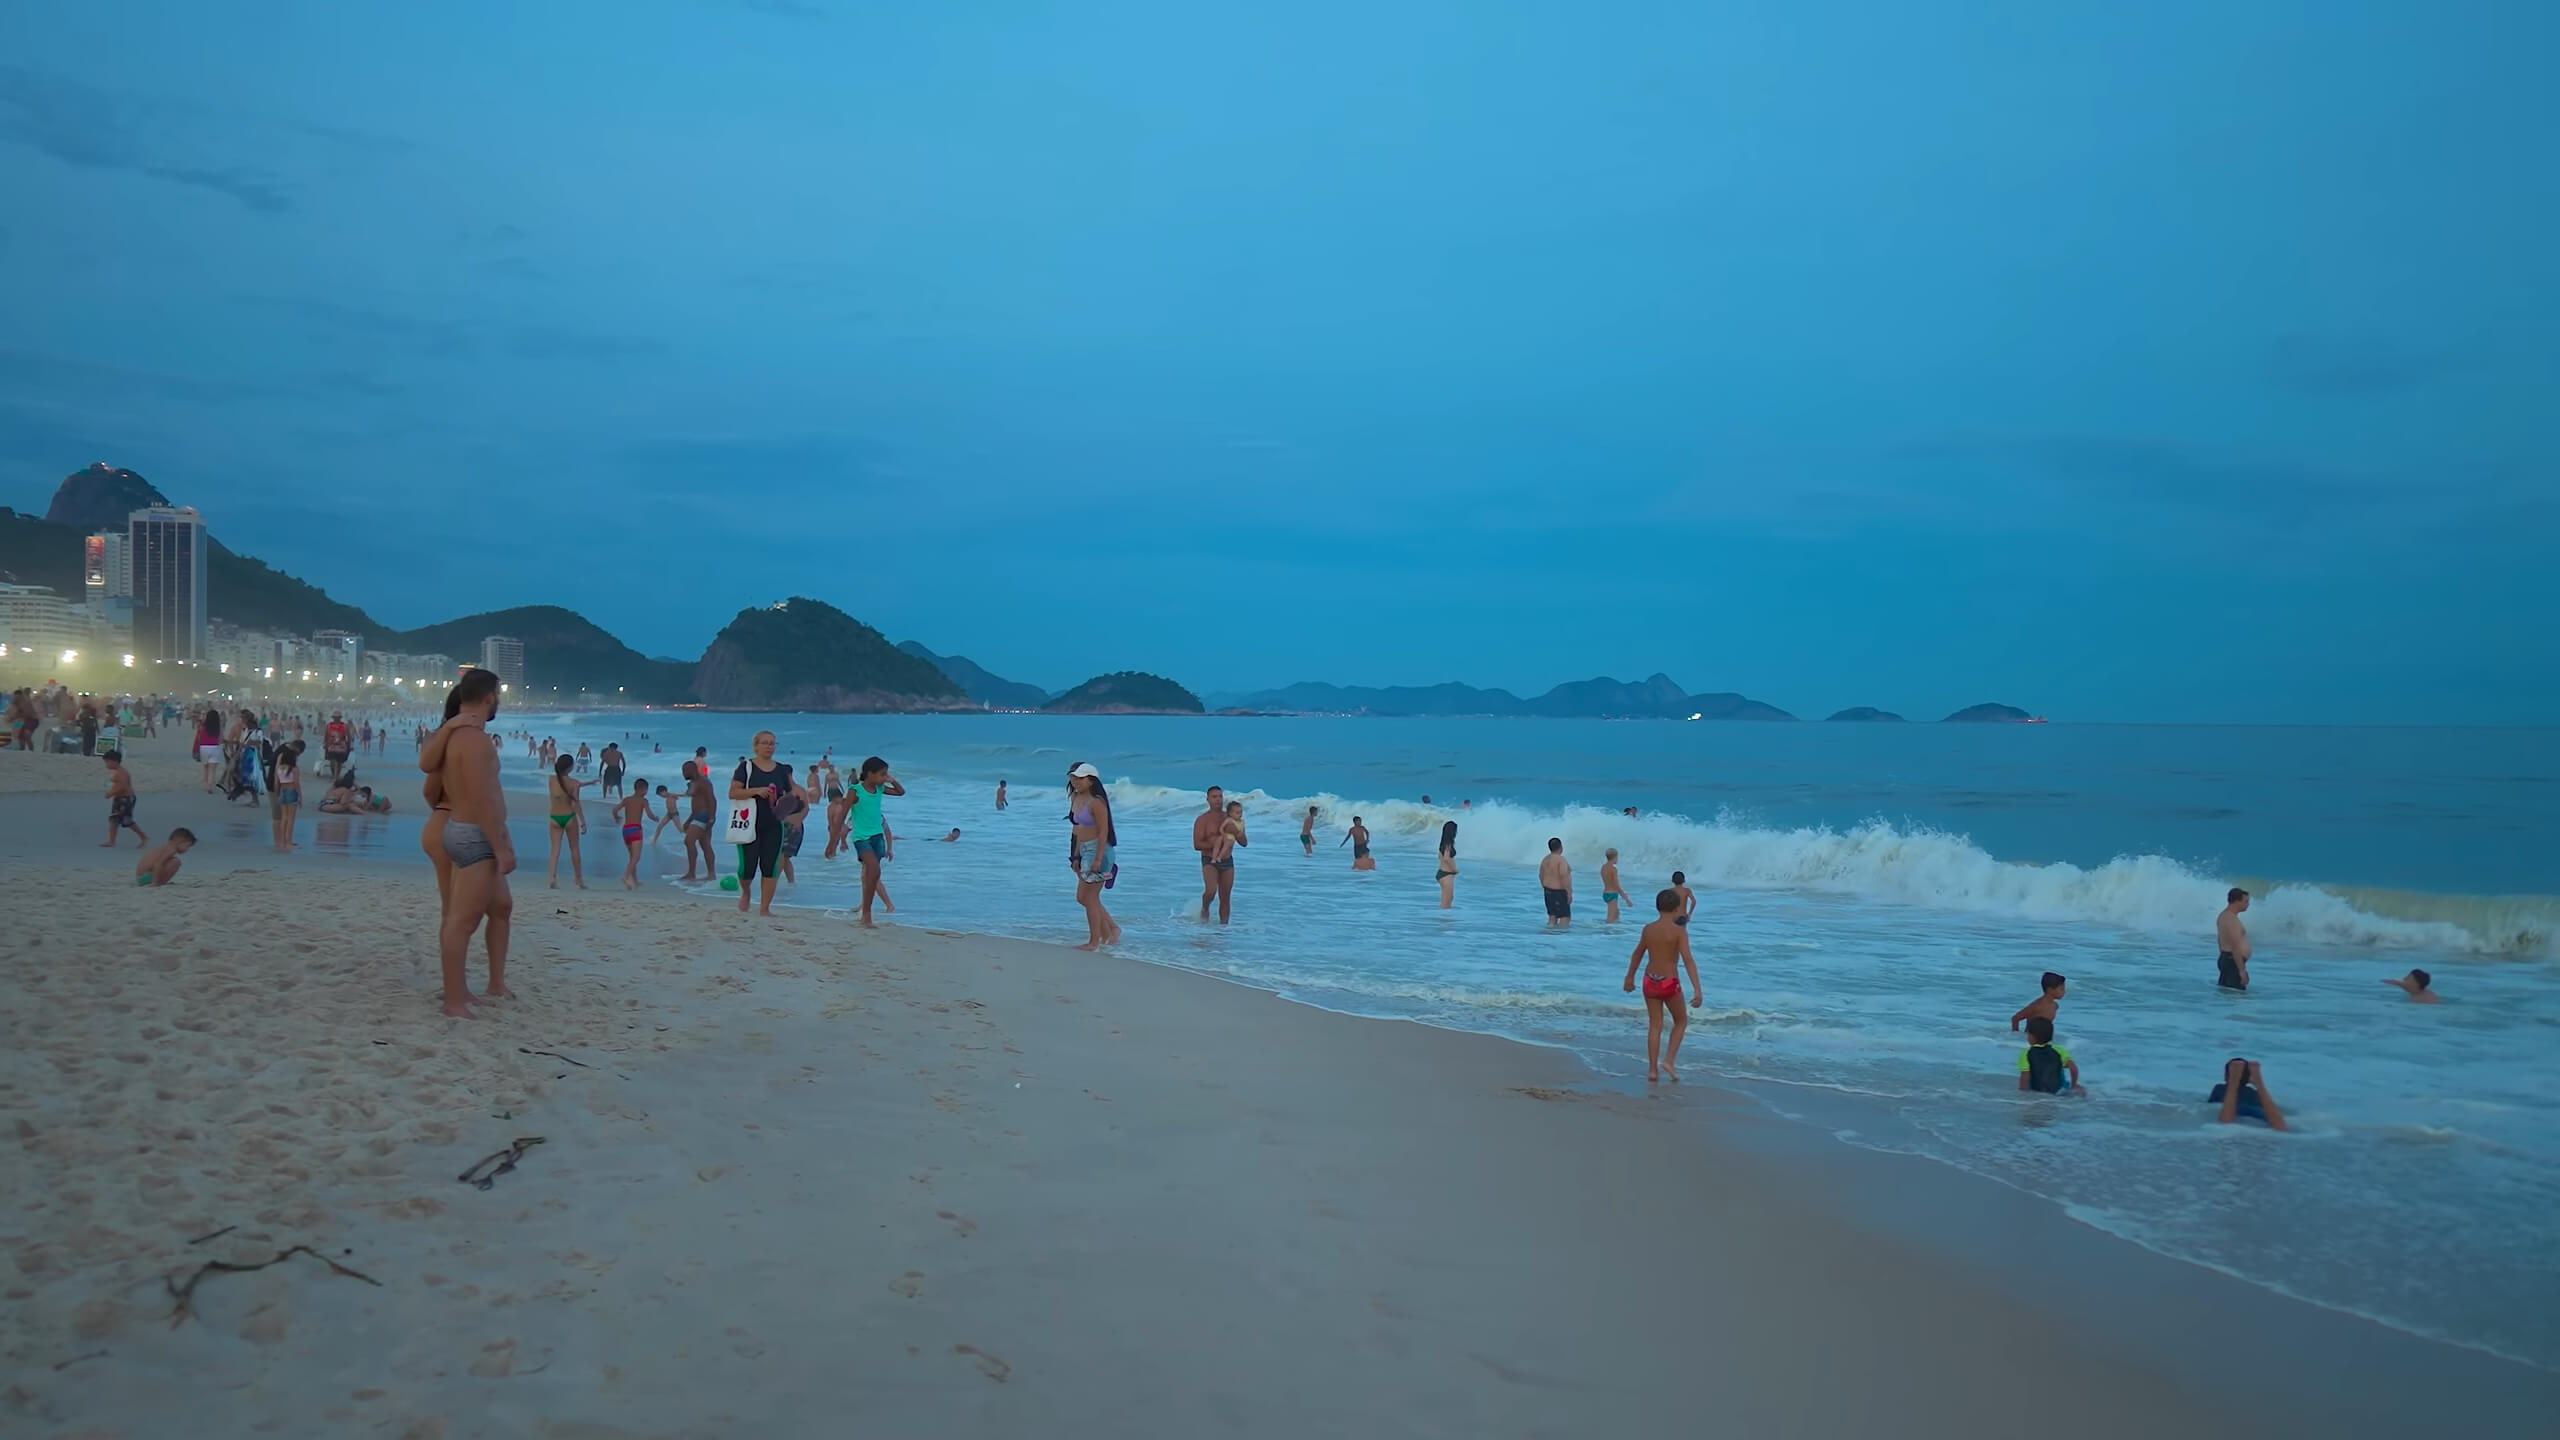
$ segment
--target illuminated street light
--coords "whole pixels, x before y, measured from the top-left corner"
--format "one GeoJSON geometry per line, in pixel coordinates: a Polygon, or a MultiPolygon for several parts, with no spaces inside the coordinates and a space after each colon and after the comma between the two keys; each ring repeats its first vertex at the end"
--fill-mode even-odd
{"type": "Polygon", "coordinates": [[[77,650],[66,649],[61,654],[61,663],[68,664],[75,662],[77,658],[77,650]]]}

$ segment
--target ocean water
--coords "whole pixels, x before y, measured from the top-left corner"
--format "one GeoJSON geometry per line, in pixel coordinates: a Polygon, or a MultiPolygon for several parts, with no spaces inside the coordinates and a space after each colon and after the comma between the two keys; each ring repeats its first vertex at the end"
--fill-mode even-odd
{"type": "MultiPolygon", "coordinates": [[[[2560,1368],[2560,731],[2526,730],[1749,724],[1487,720],[752,716],[665,713],[515,719],[570,746],[629,735],[633,776],[666,781],[700,743],[727,769],[758,727],[775,729],[786,761],[886,755],[910,789],[888,809],[900,845],[887,874],[900,921],[1077,943],[1085,934],[1065,860],[1062,772],[1089,759],[1108,777],[1122,833],[1122,880],[1108,898],[1132,957],[1235,978],[1307,1002],[1570,1048],[1603,1075],[1641,1076],[1643,1009],[1620,989],[1634,928],[1600,923],[1598,863],[1612,845],[1639,906],[1679,868],[1703,897],[1693,934],[1707,995],[1682,1065],[1855,1144],[1919,1154],[2049,1198],[2086,1222],[2171,1255],[2410,1330],[2560,1368]],[[2021,1097],[2007,1020],[2049,968],[2070,977],[2058,1033],[2083,1068],[2087,1098],[2021,1097]],[[1187,827],[1209,782],[1249,805],[1232,926],[1201,925],[1187,827]],[[2202,1097],[2229,1055],[2258,1058],[2295,1132],[2215,1125],[2202,1097]],[[2254,991],[2216,990],[2212,922],[2230,883],[2253,889],[2254,991]],[[1550,835],[1566,840],[1580,895],[1571,931],[1546,931],[1533,869],[1550,835]],[[1460,822],[1457,907],[1438,910],[1432,845],[1444,818],[1460,822]],[[2416,1007],[2380,982],[2418,965],[2434,972],[2444,1005],[2416,1007]],[[1378,870],[1353,874],[1339,838],[1353,813],[1373,828],[1378,870]],[[1316,853],[1301,853],[1298,816],[1320,809],[1316,853]],[[991,809],[996,780],[1011,781],[1012,809],[991,809]]],[[[849,861],[825,862],[817,817],[787,902],[842,907],[854,894],[849,861]]],[[[599,826],[591,868],[617,873],[621,850],[599,826]]]]}

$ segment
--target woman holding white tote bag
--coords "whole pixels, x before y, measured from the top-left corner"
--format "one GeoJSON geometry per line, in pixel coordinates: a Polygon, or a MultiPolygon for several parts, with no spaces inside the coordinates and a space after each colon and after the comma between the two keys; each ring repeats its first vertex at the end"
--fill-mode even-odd
{"type": "Polygon", "coordinates": [[[760,915],[769,915],[776,888],[783,835],[782,823],[773,805],[785,792],[796,790],[790,766],[774,762],[776,738],[770,730],[754,735],[751,758],[741,761],[734,771],[728,791],[729,840],[740,847],[738,910],[746,911],[751,879],[761,875],[760,915]]]}

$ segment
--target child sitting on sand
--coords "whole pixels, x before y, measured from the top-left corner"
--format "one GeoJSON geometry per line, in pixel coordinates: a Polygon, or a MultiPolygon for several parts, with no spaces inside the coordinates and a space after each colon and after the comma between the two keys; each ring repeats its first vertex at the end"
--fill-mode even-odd
{"type": "Polygon", "coordinates": [[[2040,1018],[2051,1021],[2057,1018],[2059,1001],[2065,996],[2066,978],[2057,972],[2043,972],[2041,979],[2042,992],[2039,998],[2030,1002],[2013,1015],[2010,1023],[2013,1034],[2019,1030],[2021,1023],[2040,1018]]]}
{"type": "Polygon", "coordinates": [[[2076,1063],[2068,1050],[2053,1043],[2054,1029],[2051,1018],[2036,1016],[2026,1020],[2025,1027],[2030,1044],[2021,1052],[2018,1063],[2018,1090],[2054,1094],[2082,1092],[2076,1063]]]}
{"type": "Polygon", "coordinates": [[[195,838],[190,830],[182,827],[172,830],[167,840],[156,846],[146,849],[139,859],[134,872],[134,882],[137,887],[159,887],[171,883],[180,869],[180,858],[192,848],[195,838]]]}
{"type": "Polygon", "coordinates": [[[1688,1003],[1703,1004],[1703,993],[1686,929],[1676,918],[1683,902],[1678,892],[1669,888],[1657,893],[1657,918],[1644,927],[1631,954],[1623,990],[1635,991],[1638,965],[1646,967],[1643,990],[1648,1016],[1647,1043],[1648,1081],[1658,1080],[1665,1071],[1678,1084],[1676,1058],[1689,1021],[1678,978],[1680,964],[1686,965],[1694,998],[1688,1003]],[[1671,1027],[1667,1054],[1662,1045],[1666,1011],[1671,1027]]]}

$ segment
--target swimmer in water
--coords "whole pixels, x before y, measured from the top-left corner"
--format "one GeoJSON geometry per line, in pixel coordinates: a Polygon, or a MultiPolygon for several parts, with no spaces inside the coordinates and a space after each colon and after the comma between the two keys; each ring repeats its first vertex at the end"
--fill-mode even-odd
{"type": "Polygon", "coordinates": [[[1344,844],[1349,844],[1352,854],[1352,869],[1356,871],[1375,871],[1375,863],[1370,854],[1370,835],[1361,816],[1355,815],[1343,841],[1338,843],[1338,849],[1344,844]]]}
{"type": "Polygon", "coordinates": [[[2411,1003],[2431,1005],[2440,1003],[2439,996],[2431,989],[2431,975],[2425,969],[2413,969],[2403,978],[2385,979],[2382,983],[2396,987],[2404,991],[2411,1003]]]}
{"type": "Polygon", "coordinates": [[[1619,908],[1624,899],[1618,868],[1618,851],[1615,847],[1604,850],[1604,861],[1600,872],[1605,908],[1604,923],[1615,924],[1620,919],[1619,908]]]}
{"type": "Polygon", "coordinates": [[[1679,1082],[1675,1061],[1689,1023],[1688,1006],[1703,1004],[1703,993],[1687,930],[1673,921],[1680,902],[1675,892],[1667,888],[1656,894],[1657,918],[1643,928],[1633,949],[1622,990],[1636,991],[1638,965],[1644,966],[1643,992],[1647,1011],[1648,1081],[1657,1081],[1666,1073],[1675,1084],[1679,1082]],[[1685,964],[1690,982],[1690,997],[1684,1006],[1678,971],[1685,964]],[[1663,1045],[1666,1019],[1670,1030],[1667,1054],[1663,1045]]]}
{"type": "Polygon", "coordinates": [[[1675,921],[1684,928],[1690,924],[1697,907],[1697,897],[1685,878],[1685,872],[1675,871],[1672,876],[1672,888],[1682,898],[1682,908],[1675,921]]]}
{"type": "Polygon", "coordinates": [[[2041,994],[2014,1014],[2010,1023],[2013,1034],[2018,1031],[2022,1023],[2040,1018],[2050,1022],[2058,1016],[2058,1004],[2064,996],[2066,988],[2066,978],[2058,972],[2043,972],[2041,979],[2041,994]]]}
{"type": "Polygon", "coordinates": [[[1318,807],[1310,805],[1302,824],[1301,841],[1304,852],[1311,857],[1315,839],[1315,830],[1318,813],[1318,807]]]}

